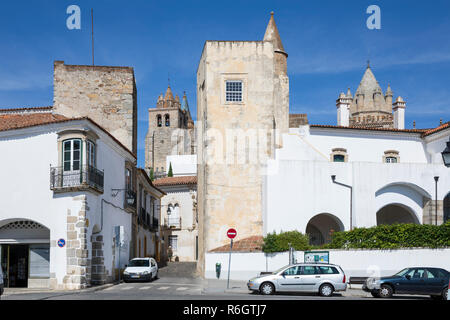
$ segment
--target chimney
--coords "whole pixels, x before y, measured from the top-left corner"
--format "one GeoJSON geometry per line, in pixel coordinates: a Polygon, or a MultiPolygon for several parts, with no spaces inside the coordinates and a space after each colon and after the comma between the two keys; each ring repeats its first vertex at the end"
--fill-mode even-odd
{"type": "Polygon", "coordinates": [[[405,113],[406,103],[399,95],[393,105],[394,123],[394,128],[399,129],[405,129],[405,113]]]}
{"type": "Polygon", "coordinates": [[[349,125],[349,119],[350,113],[349,115],[350,99],[343,93],[341,93],[336,101],[337,113],[337,125],[339,126],[343,126],[348,127],[349,125]]]}

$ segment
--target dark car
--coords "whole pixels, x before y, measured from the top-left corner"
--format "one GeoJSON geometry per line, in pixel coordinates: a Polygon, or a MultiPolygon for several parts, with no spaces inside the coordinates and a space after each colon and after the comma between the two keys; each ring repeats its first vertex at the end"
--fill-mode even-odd
{"type": "Polygon", "coordinates": [[[415,267],[404,269],[392,276],[377,278],[370,278],[365,281],[362,288],[364,291],[369,292],[375,297],[390,298],[394,294],[406,294],[429,295],[434,299],[447,299],[449,279],[450,279],[450,273],[445,269],[429,267],[415,267]]]}

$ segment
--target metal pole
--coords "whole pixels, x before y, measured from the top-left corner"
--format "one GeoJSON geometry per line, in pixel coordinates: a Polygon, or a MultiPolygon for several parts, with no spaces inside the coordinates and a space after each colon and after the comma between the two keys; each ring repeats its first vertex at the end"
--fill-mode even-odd
{"type": "Polygon", "coordinates": [[[119,250],[119,255],[118,253],[119,257],[119,273],[118,277],[119,279],[119,283],[120,285],[121,278],[120,274],[121,270],[120,257],[120,250],[121,252],[120,247],[120,242],[118,246],[119,250]]]}
{"type": "Polygon", "coordinates": [[[439,176],[436,176],[434,177],[435,181],[435,225],[437,225],[437,214],[438,216],[437,211],[438,204],[437,193],[437,185],[439,178],[439,176]]]}
{"type": "Polygon", "coordinates": [[[233,243],[233,239],[231,239],[230,244],[229,262],[228,270],[227,285],[227,289],[229,289],[229,284],[230,274],[231,258],[232,249],[233,243]]]}

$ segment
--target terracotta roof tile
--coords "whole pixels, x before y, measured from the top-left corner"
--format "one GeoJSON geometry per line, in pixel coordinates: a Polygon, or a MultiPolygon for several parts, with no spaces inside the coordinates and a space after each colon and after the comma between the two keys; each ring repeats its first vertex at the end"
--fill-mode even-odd
{"type": "Polygon", "coordinates": [[[0,114],[0,131],[4,131],[29,127],[38,125],[47,124],[58,122],[69,119],[61,115],[54,114],[50,113],[32,113],[28,114],[0,114]]]}
{"type": "Polygon", "coordinates": [[[405,129],[385,128],[381,128],[361,127],[342,126],[326,125],[310,125],[310,127],[315,128],[327,128],[357,130],[361,130],[378,131],[393,132],[397,132],[402,133],[400,132],[407,133],[418,133],[420,134],[425,132],[429,129],[405,129]]]}
{"type": "Polygon", "coordinates": [[[168,177],[157,179],[153,181],[153,185],[160,187],[161,186],[183,185],[190,184],[197,184],[197,176],[179,176],[177,177],[168,177]]]}
{"type": "MultiPolygon", "coordinates": [[[[263,240],[263,236],[253,236],[246,238],[233,242],[233,252],[261,252],[262,250],[263,240]]],[[[227,244],[220,247],[211,250],[208,252],[229,252],[230,248],[230,244],[227,244]]]]}
{"type": "Polygon", "coordinates": [[[423,136],[427,136],[431,134],[435,133],[450,127],[450,121],[449,121],[435,128],[427,130],[423,135],[423,136]]]}

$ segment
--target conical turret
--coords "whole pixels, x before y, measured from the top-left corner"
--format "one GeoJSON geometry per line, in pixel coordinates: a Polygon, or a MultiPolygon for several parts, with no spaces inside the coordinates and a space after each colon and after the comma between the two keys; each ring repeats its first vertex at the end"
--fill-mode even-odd
{"type": "Polygon", "coordinates": [[[271,16],[264,35],[263,41],[269,41],[273,42],[274,50],[276,52],[282,53],[283,54],[287,57],[288,56],[284,49],[276,24],[274,18],[274,13],[272,10],[271,15],[271,16]]]}

